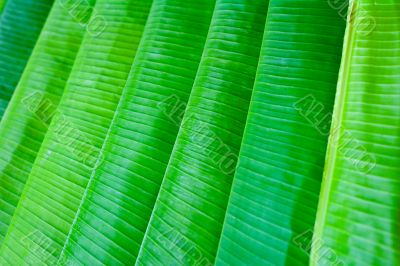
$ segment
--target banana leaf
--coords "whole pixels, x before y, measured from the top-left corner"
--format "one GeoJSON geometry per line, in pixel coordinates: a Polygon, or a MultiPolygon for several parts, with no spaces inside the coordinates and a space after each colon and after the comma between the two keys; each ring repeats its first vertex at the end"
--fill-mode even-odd
{"type": "Polygon", "coordinates": [[[400,57],[400,2],[394,1],[354,0],[351,4],[349,22],[345,39],[344,52],[339,80],[325,170],[312,248],[312,265],[400,265],[400,213],[399,209],[400,197],[400,57]]]}
{"type": "MultiPolygon", "coordinates": [[[[95,167],[100,162],[98,158],[123,89],[130,71],[143,31],[151,1],[127,0],[98,0],[93,11],[83,41],[67,83],[65,91],[58,108],[53,117],[26,184],[0,251],[0,264],[52,264],[56,263],[62,250],[72,223],[77,212],[86,186],[95,167]]],[[[78,18],[87,19],[86,13],[72,13],[78,18]]]]}
{"type": "Polygon", "coordinates": [[[136,259],[167,164],[176,139],[181,119],[168,116],[160,102],[172,103],[166,108],[173,112],[184,112],[179,108],[186,104],[193,85],[203,50],[215,2],[211,0],[202,0],[193,2],[170,0],[155,0],[153,4],[143,38],[114,120],[104,149],[103,164],[93,172],[92,177],[75,223],[70,232],[61,261],[69,263],[93,265],[101,262],[110,265],[125,265],[133,263],[136,259]],[[168,99],[180,98],[180,103],[168,99]]]}
{"type": "MultiPolygon", "coordinates": [[[[240,146],[256,72],[268,5],[268,0],[217,0],[201,62],[183,120],[152,215],[137,263],[137,265],[210,265],[214,262],[240,146]]],[[[174,113],[167,113],[173,117],[174,113]]]]}
{"type": "MultiPolygon", "coordinates": [[[[314,225],[329,129],[330,120],[339,68],[345,25],[345,21],[338,10],[333,8],[324,0],[270,0],[265,31],[259,64],[247,122],[231,192],[215,265],[306,265],[309,261],[309,251],[298,245],[298,236],[311,231],[314,225]]],[[[346,6],[346,1],[335,2],[346,6]]]]}
{"type": "Polygon", "coordinates": [[[53,3],[53,0],[7,0],[4,9],[1,13],[0,22],[0,121],[2,117],[14,90],[19,80],[30,55],[53,3]]]}
{"type": "MultiPolygon", "coordinates": [[[[0,244],[5,236],[8,226],[18,202],[23,189],[52,117],[58,105],[85,32],[87,23],[83,25],[74,18],[63,4],[64,0],[56,0],[40,36],[15,91],[8,108],[0,124],[0,244]]],[[[76,7],[75,12],[82,14],[91,12],[90,6],[94,5],[94,0],[76,7]]]]}

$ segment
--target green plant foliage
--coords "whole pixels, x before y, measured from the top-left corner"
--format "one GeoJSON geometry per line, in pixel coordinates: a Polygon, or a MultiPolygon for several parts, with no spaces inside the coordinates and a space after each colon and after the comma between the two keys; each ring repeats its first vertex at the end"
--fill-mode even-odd
{"type": "Polygon", "coordinates": [[[231,194],[216,262],[217,265],[286,265],[307,265],[309,258],[307,251],[293,241],[299,235],[313,228],[317,206],[329,127],[329,116],[334,98],[345,25],[345,20],[323,0],[303,0],[291,1],[271,0],[268,13],[262,49],[249,114],[231,194]]]}
{"type": "MultiPolygon", "coordinates": [[[[217,0],[215,9],[203,55],[183,121],[162,185],[137,264],[142,265],[166,264],[171,265],[207,265],[214,261],[238,154],[255,77],[268,4],[266,0],[217,0]]],[[[174,115],[182,115],[179,111],[174,115]]]]}
{"type": "MultiPolygon", "coordinates": [[[[52,264],[56,262],[60,254],[77,211],[86,186],[94,169],[97,165],[99,156],[122,91],[125,85],[147,18],[150,2],[134,0],[122,0],[118,1],[98,0],[91,16],[97,16],[97,23],[88,28],[80,50],[78,54],[58,109],[53,118],[21,197],[0,251],[1,261],[20,263],[32,260],[36,263],[52,264]]],[[[77,18],[88,19],[78,15],[77,18]]]]}
{"type": "MultiPolygon", "coordinates": [[[[149,18],[141,44],[111,128],[105,145],[103,164],[94,172],[87,190],[87,196],[83,199],[80,213],[75,224],[70,233],[69,240],[65,247],[64,260],[72,262],[94,264],[101,261],[111,265],[133,263],[136,259],[171,152],[178,132],[180,120],[171,119],[159,103],[167,102],[172,97],[177,97],[185,104],[191,91],[201,57],[215,1],[203,0],[192,3],[180,0],[155,0],[149,18]]],[[[174,112],[174,106],[168,105],[168,110],[174,112]]]]}
{"type": "Polygon", "coordinates": [[[110,264],[134,262],[140,247],[169,157],[174,144],[180,121],[173,121],[165,113],[158,103],[177,94],[184,103],[190,94],[203,49],[214,5],[213,1],[204,0],[189,4],[182,1],[156,0],[153,5],[143,38],[109,135],[104,151],[104,162],[93,175],[93,181],[87,189],[88,193],[82,204],[81,212],[71,233],[69,242],[65,249],[66,260],[80,262],[95,263],[99,259],[110,264]]]}
{"type": "Polygon", "coordinates": [[[400,184],[400,4],[398,0],[56,0],[0,0],[0,265],[240,265],[371,265],[375,266],[400,265],[400,239],[399,224],[400,184]]]}
{"type": "Polygon", "coordinates": [[[1,13],[0,22],[0,120],[3,115],[14,90],[19,80],[46,19],[48,13],[53,3],[53,0],[7,0],[1,13]]]}
{"type": "MultiPolygon", "coordinates": [[[[53,7],[21,78],[6,112],[0,124],[0,222],[0,244],[6,233],[8,226],[18,202],[23,189],[52,117],[56,110],[84,35],[86,31],[86,23],[82,24],[71,15],[70,10],[63,5],[64,0],[57,0],[53,7]]],[[[94,0],[84,5],[80,5],[75,8],[75,12],[82,14],[86,12],[91,12],[90,6],[94,5],[94,0]]]]}
{"type": "Polygon", "coordinates": [[[323,184],[315,230],[314,241],[319,243],[313,246],[312,265],[320,265],[329,263],[333,265],[400,265],[399,191],[400,187],[400,49],[400,3],[396,1],[357,0],[352,2],[346,39],[333,120],[323,184]]]}

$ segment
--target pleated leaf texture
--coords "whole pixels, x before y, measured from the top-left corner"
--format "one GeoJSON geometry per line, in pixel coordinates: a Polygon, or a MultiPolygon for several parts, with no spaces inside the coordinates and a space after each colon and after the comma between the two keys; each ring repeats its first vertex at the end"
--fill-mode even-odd
{"type": "Polygon", "coordinates": [[[313,228],[315,219],[329,129],[329,121],[325,114],[332,110],[339,68],[345,25],[345,20],[323,0],[302,0],[290,1],[270,0],[262,49],[246,127],[239,157],[239,162],[234,179],[216,261],[216,265],[307,265],[310,255],[293,241],[299,235],[313,228]]]}
{"type": "Polygon", "coordinates": [[[400,200],[400,2],[396,0],[55,0],[0,0],[0,265],[330,265],[400,265],[399,204],[400,200]]]}
{"type": "Polygon", "coordinates": [[[0,4],[0,11],[3,4],[5,9],[1,11],[0,24],[0,121],[19,80],[43,26],[46,20],[47,15],[53,3],[53,0],[8,0],[0,4]]]}
{"type": "Polygon", "coordinates": [[[72,70],[58,109],[53,118],[21,197],[0,251],[1,263],[20,264],[24,262],[53,264],[57,262],[67,239],[70,228],[79,209],[80,203],[93,170],[101,161],[102,148],[123,89],[127,80],[144,28],[151,2],[147,1],[129,0],[114,1],[98,0],[91,14],[98,17],[83,41],[72,70]]]}
{"type": "Polygon", "coordinates": [[[6,112],[0,124],[0,244],[5,235],[23,189],[52,117],[55,112],[63,92],[89,21],[83,19],[89,17],[94,1],[88,2],[75,7],[74,11],[81,16],[79,21],[69,12],[70,8],[63,4],[64,0],[57,0],[54,4],[48,18],[21,78],[6,112]]]}
{"type": "Polygon", "coordinates": [[[111,265],[134,264],[141,244],[178,131],[180,120],[172,120],[158,104],[177,95],[185,104],[192,88],[204,46],[215,1],[203,0],[189,3],[181,0],[155,0],[153,4],[141,43],[109,133],[105,144],[103,164],[94,172],[87,188],[87,196],[83,199],[79,214],[64,247],[63,261],[89,265],[104,263],[111,265]]]}
{"type": "Polygon", "coordinates": [[[375,1],[371,0],[361,1],[352,1],[350,23],[346,33],[345,48],[339,82],[323,185],[315,230],[314,242],[319,244],[313,246],[312,256],[312,265],[319,265],[329,263],[337,265],[400,265],[399,197],[400,185],[400,26],[400,3],[396,1],[375,1]]]}
{"type": "MultiPolygon", "coordinates": [[[[229,195],[232,180],[235,168],[255,77],[268,5],[267,0],[217,0],[201,62],[187,107],[181,109],[186,110],[178,136],[147,231],[138,260],[136,265],[210,265],[214,262],[229,195]]],[[[173,119],[183,114],[178,109],[181,100],[177,97],[165,102],[177,108],[171,111],[165,105],[166,115],[173,119]]]]}

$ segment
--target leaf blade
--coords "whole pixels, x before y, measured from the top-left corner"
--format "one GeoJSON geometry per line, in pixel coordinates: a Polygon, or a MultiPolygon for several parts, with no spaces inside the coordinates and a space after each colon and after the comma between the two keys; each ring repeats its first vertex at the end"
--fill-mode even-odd
{"type": "Polygon", "coordinates": [[[21,197],[5,239],[0,251],[2,259],[9,258],[19,262],[35,258],[37,250],[21,240],[31,236],[41,235],[51,244],[47,247],[38,247],[48,252],[37,259],[42,263],[56,263],[58,259],[66,238],[79,206],[84,191],[93,169],[96,165],[104,140],[134,59],[147,17],[147,10],[140,10],[132,16],[125,16],[137,6],[137,0],[111,2],[103,0],[96,2],[95,8],[92,12],[95,16],[102,17],[107,24],[99,34],[87,33],[78,54],[57,112],[53,118],[21,197]]]}
{"type": "Polygon", "coordinates": [[[7,0],[1,14],[0,25],[0,41],[2,45],[0,47],[0,121],[2,117],[14,90],[19,80],[23,70],[28,60],[32,50],[41,31],[42,27],[46,20],[49,11],[53,3],[53,0],[42,0],[38,1],[24,0],[7,0]]]}
{"type": "Polygon", "coordinates": [[[267,17],[266,28],[258,70],[244,137],[239,157],[239,163],[234,180],[220,244],[216,261],[216,265],[265,264],[281,265],[286,264],[304,265],[308,263],[308,253],[291,241],[294,237],[312,228],[314,223],[327,140],[327,134],[320,125],[332,107],[339,65],[345,22],[334,9],[330,7],[326,1],[277,1],[271,0],[267,17]]]}
{"type": "Polygon", "coordinates": [[[400,5],[392,1],[381,2],[371,1],[352,1],[350,21],[348,25],[343,62],[339,82],[326,165],[314,239],[322,244],[313,248],[311,265],[327,262],[353,264],[362,263],[378,265],[396,265],[400,262],[398,218],[399,187],[398,183],[399,167],[399,138],[400,96],[398,70],[400,29],[399,18],[400,5]],[[350,243],[343,247],[342,243],[350,243]]]}
{"type": "Polygon", "coordinates": [[[213,263],[219,239],[237,156],[240,145],[256,71],[264,26],[268,1],[218,0],[216,4],[200,66],[184,116],[182,125],[169,162],[146,235],[143,243],[137,265],[147,265],[160,263],[171,265],[179,264],[208,265],[213,263]]]}
{"type": "Polygon", "coordinates": [[[158,105],[159,102],[177,94],[183,102],[187,101],[194,81],[207,33],[214,4],[214,0],[202,0],[192,4],[181,0],[155,0],[152,7],[146,29],[116,116],[115,121],[111,128],[110,138],[105,148],[105,164],[99,168],[88,191],[88,197],[83,203],[82,213],[71,231],[70,241],[65,250],[65,261],[81,263],[101,258],[112,264],[122,263],[127,264],[136,260],[142,240],[179,127],[179,121],[172,121],[158,105]]]}
{"type": "MultiPolygon", "coordinates": [[[[2,224],[0,232],[0,243],[2,242],[23,189],[52,117],[58,105],[77,53],[79,49],[85,30],[67,11],[60,1],[56,1],[44,26],[41,34],[23,73],[5,114],[0,123],[0,175],[1,190],[0,197],[1,204],[0,213],[2,224]],[[63,47],[62,51],[59,47],[63,47]]],[[[81,5],[75,8],[79,12],[83,12],[87,7],[81,5]]]]}

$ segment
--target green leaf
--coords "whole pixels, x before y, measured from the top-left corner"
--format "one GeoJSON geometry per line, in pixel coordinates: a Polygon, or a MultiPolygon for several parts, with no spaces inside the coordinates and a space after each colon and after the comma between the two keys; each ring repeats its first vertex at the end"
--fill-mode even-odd
{"type": "MultiPolygon", "coordinates": [[[[211,265],[214,261],[221,231],[238,154],[242,137],[257,67],[268,4],[266,0],[217,0],[215,9],[199,69],[174,148],[141,250],[137,265],[211,265]]],[[[166,116],[175,117],[180,113],[167,112],[166,116]]]]}
{"type": "Polygon", "coordinates": [[[368,0],[362,1],[357,0],[352,2],[344,49],[344,53],[339,81],[325,171],[315,230],[312,258],[312,265],[332,264],[330,265],[400,265],[400,230],[399,223],[400,181],[400,63],[400,4],[395,0],[381,1],[368,0]]]}
{"type": "MultiPolygon", "coordinates": [[[[127,0],[98,0],[89,21],[86,34],[67,83],[66,88],[58,109],[53,118],[30,174],[0,251],[1,264],[6,263],[20,264],[26,262],[33,264],[47,263],[54,264],[58,259],[89,179],[98,162],[98,158],[130,70],[140,41],[150,6],[150,1],[127,0]]],[[[85,13],[72,13],[80,20],[87,21],[90,17],[85,13]]]]}
{"type": "Polygon", "coordinates": [[[182,0],[155,0],[153,4],[143,38],[130,75],[105,144],[103,164],[93,173],[74,225],[64,248],[63,262],[95,264],[100,262],[112,265],[133,263],[136,259],[159,189],[179,129],[180,119],[171,119],[165,111],[180,112],[179,104],[185,105],[193,85],[203,50],[215,2],[211,0],[202,0],[188,3],[182,0]],[[175,97],[179,98],[180,102],[174,102],[175,97]]]}
{"type": "Polygon", "coordinates": [[[8,0],[2,12],[1,11],[0,26],[0,121],[6,108],[14,90],[19,80],[46,19],[49,11],[53,3],[53,0],[8,0]]]}
{"type": "MultiPolygon", "coordinates": [[[[0,124],[0,237],[0,245],[5,235],[24,186],[51,120],[56,110],[84,35],[86,31],[86,24],[82,24],[71,14],[69,9],[63,4],[64,0],[56,0],[44,27],[20,80],[6,112],[0,124]]],[[[78,13],[91,13],[90,2],[84,2],[88,5],[78,5],[74,10],[78,13]]]]}
{"type": "MultiPolygon", "coordinates": [[[[302,241],[314,225],[329,129],[329,118],[333,103],[339,67],[345,24],[345,19],[324,0],[271,0],[268,12],[266,26],[259,64],[246,127],[239,157],[239,163],[234,179],[216,261],[216,265],[307,265],[309,258],[307,246],[302,241]]],[[[337,4],[346,4],[345,1],[336,1],[337,4]]]]}

